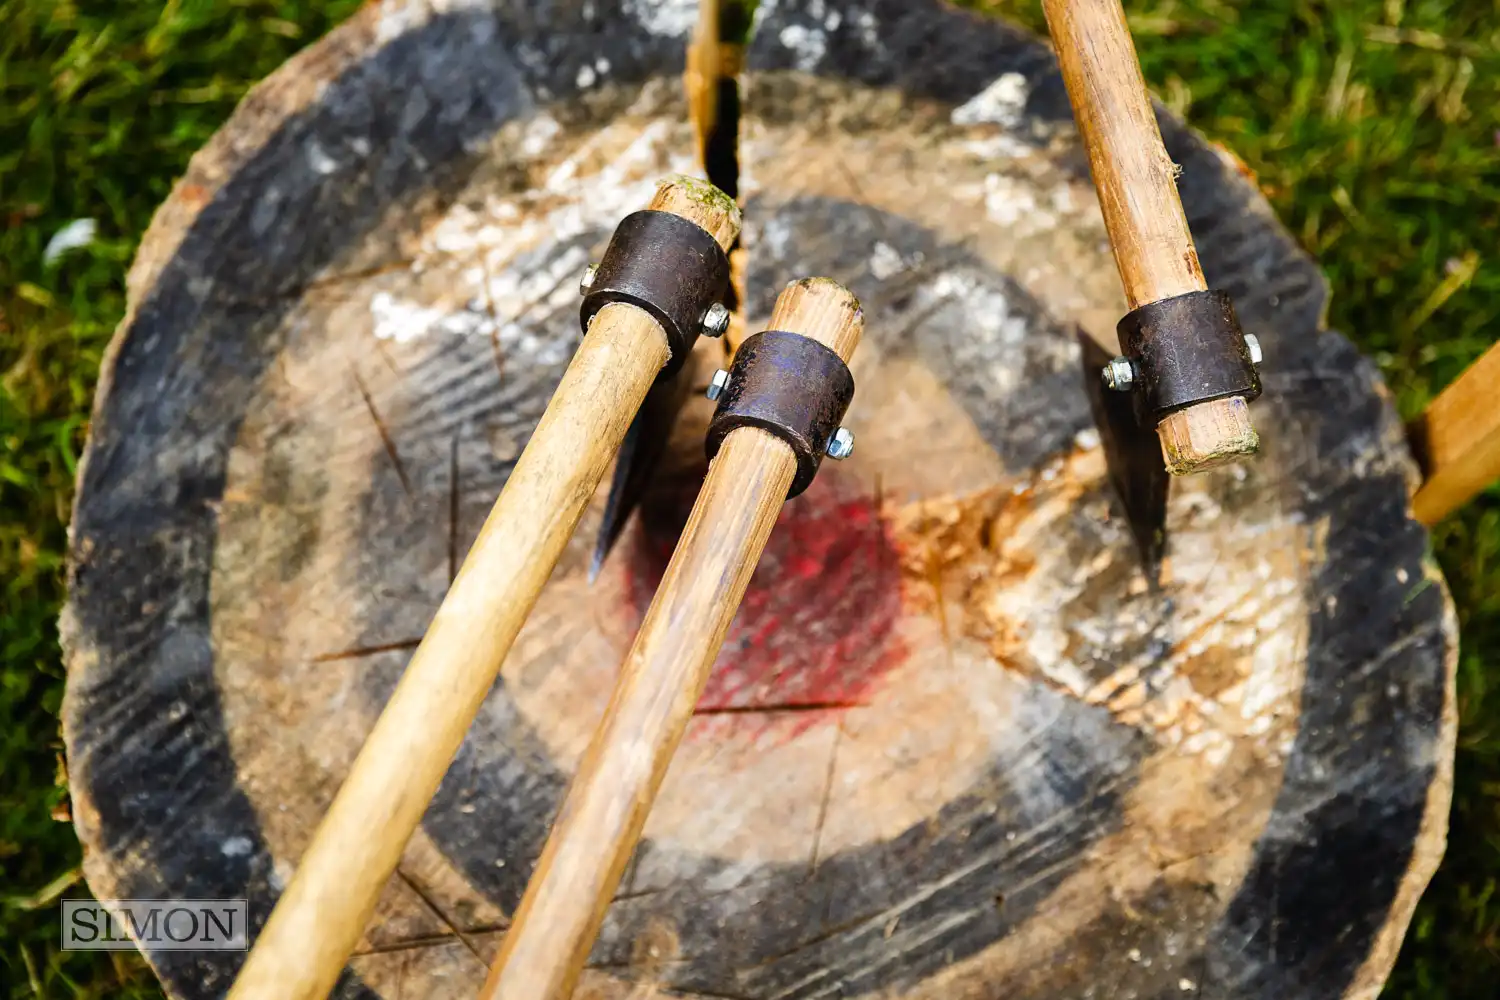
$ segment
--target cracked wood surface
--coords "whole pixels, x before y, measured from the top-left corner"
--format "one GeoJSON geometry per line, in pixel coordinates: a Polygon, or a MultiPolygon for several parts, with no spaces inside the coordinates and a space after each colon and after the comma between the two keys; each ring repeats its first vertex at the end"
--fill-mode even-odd
{"type": "MultiPolygon", "coordinates": [[[[748,63],[743,145],[747,316],[758,324],[791,277],[828,273],[859,295],[870,325],[855,365],[857,451],[785,508],[604,925],[578,996],[1068,998],[1240,997],[1374,997],[1442,846],[1453,738],[1451,612],[1406,501],[1415,475],[1377,370],[1321,322],[1320,277],[1214,149],[1169,120],[1163,126],[1205,272],[1266,347],[1263,459],[1177,485],[1164,590],[1147,589],[1109,494],[1076,368],[1075,324],[1108,346],[1124,304],[1062,84],[1044,47],[1017,31],[923,2],[770,4],[748,63]]],[[[65,737],[89,884],[100,896],[246,896],[262,922],[506,479],[577,343],[577,274],[660,175],[692,167],[695,140],[677,78],[687,31],[669,4],[633,3],[582,17],[580,4],[444,3],[375,4],[263,85],[193,165],[144,242],[97,404],[75,515],[65,737]]],[[[335,995],[471,997],[481,982],[702,477],[707,401],[686,407],[652,496],[591,589],[585,581],[596,496],[386,890],[335,995]]],[[[148,957],[175,997],[222,996],[241,956],[158,952],[148,957]]],[[[723,354],[704,343],[690,373],[701,387],[723,354]]]]}

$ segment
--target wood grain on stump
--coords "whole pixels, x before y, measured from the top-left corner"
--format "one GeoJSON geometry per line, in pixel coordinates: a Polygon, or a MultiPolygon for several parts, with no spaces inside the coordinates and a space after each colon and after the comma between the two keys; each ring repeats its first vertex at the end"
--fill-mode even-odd
{"type": "MultiPolygon", "coordinates": [[[[1034,37],[927,2],[765,2],[747,76],[741,156],[750,323],[762,323],[787,279],[826,273],[860,295],[869,325],[855,368],[857,451],[785,509],[591,957],[579,996],[1049,998],[1374,997],[1443,845],[1454,739],[1451,607],[1407,506],[1415,472],[1375,366],[1321,324],[1324,284],[1227,158],[1170,119],[1161,122],[1206,274],[1265,347],[1260,459],[1174,484],[1164,587],[1148,588],[1107,483],[1077,365],[1079,327],[1109,345],[1124,301],[1055,62],[1034,37]]],[[[193,164],[149,232],[130,280],[131,305],[106,361],[75,512],[65,737],[89,884],[100,897],[245,897],[263,922],[577,345],[577,275],[663,174],[693,168],[694,140],[679,80],[692,3],[462,3],[376,3],[262,84],[193,164]]],[[[698,487],[708,402],[687,408],[651,496],[592,587],[586,579],[597,497],[390,884],[337,995],[469,997],[480,984],[698,487]]],[[[221,996],[243,956],[163,952],[147,956],[175,996],[221,996]]],[[[705,342],[689,376],[705,383],[723,348],[705,342]]]]}

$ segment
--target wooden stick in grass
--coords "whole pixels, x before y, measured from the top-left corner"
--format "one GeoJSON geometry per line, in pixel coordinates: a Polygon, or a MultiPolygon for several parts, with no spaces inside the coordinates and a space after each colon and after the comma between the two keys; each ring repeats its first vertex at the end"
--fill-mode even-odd
{"type": "Polygon", "coordinates": [[[1500,476],[1500,407],[1495,400],[1495,386],[1500,383],[1500,344],[1496,344],[1448,386],[1414,423],[1411,434],[1416,451],[1422,457],[1426,480],[1413,498],[1413,513],[1418,521],[1433,526],[1500,476]]]}
{"type": "MultiPolygon", "coordinates": [[[[1130,309],[1207,288],[1176,185],[1176,168],[1165,149],[1120,0],[1044,0],[1044,8],[1065,83],[1088,155],[1105,223],[1130,309]]],[[[1258,446],[1245,397],[1236,396],[1193,405],[1164,416],[1157,428],[1167,469],[1174,474],[1194,473],[1255,452],[1258,446]]]]}
{"type": "MultiPolygon", "coordinates": [[[[229,993],[232,1000],[322,1000],[332,988],[509,650],[621,442],[650,385],[669,358],[666,332],[645,310],[617,302],[598,312],[398,685],[376,723],[229,993]]],[[[738,234],[741,214],[733,202],[706,182],[676,177],[660,186],[648,208],[679,214],[704,229],[727,251],[738,234]]]]}
{"type": "MultiPolygon", "coordinates": [[[[742,427],[729,432],[716,455],[657,592],[622,667],[610,702],[582,761],[480,997],[484,1000],[566,1000],[572,993],[624,869],[794,479],[797,462],[789,445],[760,428],[742,427]]],[[[845,289],[828,279],[811,279],[791,284],[778,299],[768,329],[799,333],[825,344],[847,362],[863,333],[863,317],[856,299],[845,289]]]]}

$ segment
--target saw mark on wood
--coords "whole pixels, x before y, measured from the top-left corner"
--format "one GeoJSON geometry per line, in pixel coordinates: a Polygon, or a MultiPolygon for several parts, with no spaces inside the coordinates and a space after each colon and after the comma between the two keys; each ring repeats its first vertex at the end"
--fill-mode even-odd
{"type": "Polygon", "coordinates": [[[496,311],[491,287],[492,277],[486,254],[482,248],[476,255],[481,273],[483,300],[491,322],[489,339],[496,370],[497,382],[503,384],[504,378],[504,357],[499,338],[501,325],[496,311]]]}
{"type": "Polygon", "coordinates": [[[733,994],[728,994],[720,992],[709,992],[699,988],[694,988],[691,994],[679,991],[663,991],[661,995],[669,997],[690,997],[696,1000],[756,1000],[758,999],[747,995],[733,994]]]}
{"type": "Polygon", "coordinates": [[[460,513],[459,467],[459,431],[455,429],[450,442],[449,469],[448,528],[447,546],[448,580],[450,586],[456,578],[458,563],[458,540],[460,513]]]}
{"type": "Polygon", "coordinates": [[[640,866],[643,849],[640,845],[630,856],[624,873],[620,881],[615,900],[637,896],[648,895],[659,890],[654,889],[637,892],[635,888],[635,882],[640,866]]]}
{"type": "Polygon", "coordinates": [[[757,877],[747,877],[742,881],[712,889],[701,889],[696,883],[679,880],[668,884],[632,892],[623,897],[615,897],[615,901],[635,901],[654,896],[688,890],[695,901],[709,900],[724,896],[749,893],[761,893],[774,889],[776,881],[775,876],[763,876],[757,877]]]}
{"type": "Polygon", "coordinates": [[[788,949],[773,954],[747,967],[743,971],[749,971],[766,968],[832,939],[848,931],[881,919],[888,910],[875,910],[862,913],[825,928],[817,934],[800,942],[788,949]]]}
{"type": "MultiPolygon", "coordinates": [[[[635,957],[620,961],[612,961],[588,962],[583,968],[595,971],[633,970],[639,969],[641,963],[635,957]]],[[[663,968],[669,966],[681,966],[691,962],[691,958],[672,958],[670,959],[657,959],[652,963],[663,968]]]]}
{"type": "Polygon", "coordinates": [[[459,940],[482,967],[487,968],[488,964],[471,940],[457,926],[419,884],[399,866],[396,869],[396,874],[404,883],[448,930],[451,935],[459,940]]]}
{"type": "Polygon", "coordinates": [[[814,834],[808,874],[809,879],[817,872],[822,836],[828,813],[836,768],[839,748],[843,738],[843,727],[841,723],[835,726],[835,734],[830,751],[814,834]]]}
{"type": "Polygon", "coordinates": [[[610,899],[612,904],[642,899],[658,895],[668,890],[667,888],[658,887],[636,891],[619,892],[610,899]]]}
{"type": "Polygon", "coordinates": [[[398,1000],[404,1000],[405,996],[405,982],[407,973],[411,962],[412,956],[411,951],[403,954],[398,970],[397,987],[397,996],[398,1000]]]}
{"type": "Polygon", "coordinates": [[[316,663],[330,662],[365,657],[393,651],[413,650],[421,643],[421,638],[413,638],[382,644],[354,648],[328,653],[320,654],[312,658],[311,662],[316,663]]]}
{"type": "Polygon", "coordinates": [[[393,440],[377,409],[367,386],[357,369],[351,369],[357,386],[372,420],[376,427],[386,452],[392,463],[405,493],[408,498],[412,498],[412,490],[408,476],[393,440]]]}
{"type": "MultiPolygon", "coordinates": [[[[452,933],[425,935],[361,949],[351,952],[351,958],[407,952],[451,944],[460,938],[456,931],[452,933]]],[[[509,924],[490,924],[466,928],[462,934],[471,935],[501,933],[508,929],[509,924]]]]}
{"type": "Polygon", "coordinates": [[[387,274],[406,271],[416,262],[411,259],[401,259],[356,270],[331,274],[313,280],[306,284],[301,294],[326,290],[333,287],[387,274]]]}
{"type": "MultiPolygon", "coordinates": [[[[900,941],[896,948],[881,948],[879,960],[858,967],[857,971],[865,976],[900,961],[930,942],[983,915],[983,908],[974,908],[958,912],[934,924],[925,925],[925,932],[900,941]]],[[[775,995],[777,1000],[791,995],[803,986],[810,985],[830,975],[835,977],[833,982],[808,995],[811,999],[828,996],[836,990],[843,995],[847,980],[838,966],[834,966],[815,972],[784,991],[775,995]]],[[[951,955],[948,960],[951,965],[951,955]]]]}
{"type": "Polygon", "coordinates": [[[399,369],[391,355],[387,346],[384,340],[380,338],[374,338],[374,344],[377,352],[393,375],[400,376],[399,369]]]}
{"type": "Polygon", "coordinates": [[[693,711],[694,716],[709,717],[725,715],[736,715],[820,712],[853,708],[870,707],[868,702],[800,702],[796,703],[736,706],[699,706],[693,711]]]}

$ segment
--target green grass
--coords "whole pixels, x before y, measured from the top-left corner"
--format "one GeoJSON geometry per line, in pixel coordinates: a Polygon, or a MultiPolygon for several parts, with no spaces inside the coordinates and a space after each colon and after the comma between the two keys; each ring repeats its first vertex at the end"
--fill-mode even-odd
{"type": "MultiPolygon", "coordinates": [[[[0,991],[11,997],[155,996],[137,961],[56,952],[57,914],[49,898],[71,883],[80,854],[70,826],[52,818],[66,799],[59,779],[57,710],[63,684],[55,631],[71,485],[102,347],[122,311],[124,270],[155,205],[250,84],[358,6],[357,1],[204,0],[0,0],[0,588],[0,991]],[[65,221],[97,218],[100,239],[49,269],[40,262],[44,243],[65,221]]],[[[1147,77],[1172,108],[1243,158],[1289,229],[1320,259],[1332,285],[1330,320],[1379,360],[1404,415],[1412,415],[1495,339],[1500,303],[1500,5],[1482,0],[1350,0],[1162,1],[1128,5],[1147,77]]],[[[1448,860],[1423,901],[1387,997],[1429,1000],[1494,997],[1500,973],[1500,691],[1489,684],[1500,642],[1500,497],[1493,491],[1436,530],[1434,544],[1462,618],[1461,733],[1448,860]]],[[[1037,2],[975,2],[971,4],[1043,28],[1037,2]]]]}
{"type": "Polygon", "coordinates": [[[75,463],[80,451],[101,352],[122,312],[124,272],[144,228],[195,150],[203,144],[253,83],[359,6],[357,0],[330,3],[247,0],[144,2],[140,0],[0,0],[0,588],[0,773],[0,995],[7,997],[159,996],[137,959],[58,952],[59,916],[45,898],[70,880],[80,860],[72,827],[52,817],[66,799],[59,781],[58,709],[63,683],[54,621],[63,595],[63,550],[75,463]],[[42,247],[59,226],[76,217],[97,219],[100,239],[49,270],[41,262],[42,247]]]}

